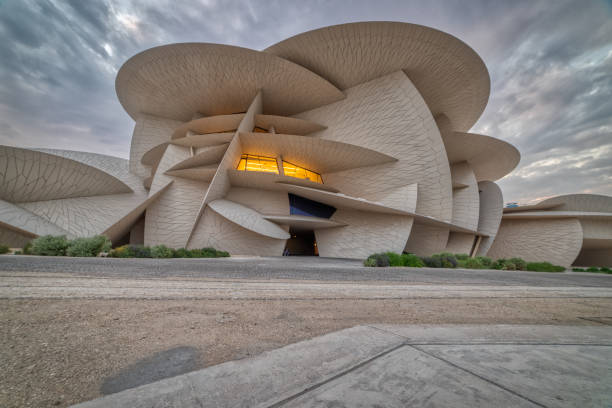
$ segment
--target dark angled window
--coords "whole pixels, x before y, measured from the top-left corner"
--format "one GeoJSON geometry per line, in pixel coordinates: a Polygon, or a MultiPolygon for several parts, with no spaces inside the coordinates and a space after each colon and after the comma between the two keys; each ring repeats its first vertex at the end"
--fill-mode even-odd
{"type": "Polygon", "coordinates": [[[330,218],[336,210],[336,208],[325,204],[302,197],[289,193],[290,214],[295,215],[300,215],[317,217],[322,218],[330,218]]]}

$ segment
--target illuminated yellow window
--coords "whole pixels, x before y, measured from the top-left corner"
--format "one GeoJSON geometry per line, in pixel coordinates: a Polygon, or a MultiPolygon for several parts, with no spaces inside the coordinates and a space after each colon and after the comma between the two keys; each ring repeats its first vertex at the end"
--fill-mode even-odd
{"type": "Polygon", "coordinates": [[[279,174],[277,163],[275,158],[262,156],[251,155],[247,154],[243,154],[236,170],[251,171],[255,171],[272,173],[279,174]]]}
{"type": "Polygon", "coordinates": [[[287,176],[305,179],[322,184],[322,180],[321,175],[317,173],[295,165],[289,162],[283,161],[283,166],[284,174],[287,176]]]}

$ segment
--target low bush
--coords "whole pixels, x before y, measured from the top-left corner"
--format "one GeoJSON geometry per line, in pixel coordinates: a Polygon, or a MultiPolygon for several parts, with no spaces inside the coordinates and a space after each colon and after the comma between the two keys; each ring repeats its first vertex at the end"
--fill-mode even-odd
{"type": "Polygon", "coordinates": [[[590,267],[585,271],[590,272],[599,272],[599,268],[595,267],[590,267]]]}
{"type": "Polygon", "coordinates": [[[585,272],[585,269],[581,268],[572,268],[572,271],[577,272],[585,272]]]}
{"type": "Polygon", "coordinates": [[[484,256],[477,256],[479,257],[475,257],[483,266],[485,268],[491,268],[493,264],[493,260],[491,258],[484,256]]]}
{"type": "Polygon", "coordinates": [[[510,263],[514,265],[515,266],[515,270],[526,270],[527,264],[528,263],[524,260],[520,258],[518,258],[514,257],[516,258],[511,258],[507,261],[510,263]]]}
{"type": "Polygon", "coordinates": [[[440,261],[440,267],[445,268],[456,268],[458,264],[457,258],[452,254],[450,253],[438,253],[440,254],[435,254],[430,258],[439,259],[440,261]]]}
{"type": "Polygon", "coordinates": [[[612,274],[612,269],[611,269],[607,267],[601,267],[600,270],[600,272],[610,274],[612,274]]]}
{"type": "Polygon", "coordinates": [[[369,256],[364,262],[364,266],[379,267],[385,267],[390,266],[390,261],[388,256],[384,253],[377,253],[379,254],[374,254],[369,256]]]}
{"type": "Polygon", "coordinates": [[[122,245],[124,246],[120,246],[113,249],[109,252],[109,257],[118,258],[126,258],[131,257],[129,249],[129,245],[122,245]]]}
{"type": "Polygon", "coordinates": [[[128,247],[128,251],[130,255],[130,257],[139,258],[151,258],[152,256],[151,252],[151,248],[147,246],[137,245],[129,245],[128,247]]]}
{"type": "Polygon", "coordinates": [[[108,252],[111,248],[111,242],[106,236],[100,235],[87,238],[78,238],[70,241],[66,251],[66,255],[74,257],[94,257],[103,252],[108,252]]]}
{"type": "Polygon", "coordinates": [[[442,266],[442,262],[440,258],[430,257],[422,257],[421,259],[423,263],[424,263],[426,267],[435,268],[441,268],[442,266]]]}
{"type": "Polygon", "coordinates": [[[27,255],[31,255],[32,253],[32,241],[26,243],[22,250],[22,254],[27,255]]]}
{"type": "Polygon", "coordinates": [[[463,253],[464,254],[456,254],[454,255],[457,260],[460,261],[464,261],[470,258],[471,257],[467,254],[463,253]]]}
{"type": "Polygon", "coordinates": [[[10,250],[10,248],[8,246],[4,245],[0,245],[0,254],[5,254],[9,252],[10,250]]]}
{"type": "Polygon", "coordinates": [[[20,250],[16,250],[18,251],[15,251],[14,255],[21,255],[24,253],[20,250]]]}
{"type": "Polygon", "coordinates": [[[164,245],[159,245],[151,247],[151,256],[154,258],[172,258],[174,255],[174,251],[170,248],[169,248],[164,245]]]}
{"type": "Polygon", "coordinates": [[[389,260],[389,265],[391,266],[398,267],[403,266],[402,256],[399,254],[392,252],[386,252],[385,254],[389,260]]]}
{"type": "Polygon", "coordinates": [[[411,267],[421,267],[425,266],[424,262],[417,256],[413,254],[407,253],[401,255],[402,261],[402,266],[411,267]]]}
{"type": "Polygon", "coordinates": [[[483,269],[487,268],[485,266],[480,259],[476,258],[466,258],[468,259],[458,261],[461,268],[474,269],[483,269]]]}
{"type": "Polygon", "coordinates": [[[564,267],[552,264],[548,262],[530,262],[526,264],[526,271],[545,272],[561,272],[566,271],[564,267]]]}
{"type": "Polygon", "coordinates": [[[501,258],[493,262],[491,266],[492,269],[503,270],[526,270],[527,264],[523,259],[519,258],[513,258],[507,259],[501,258]]]}
{"type": "Polygon", "coordinates": [[[36,255],[51,256],[66,256],[66,251],[69,245],[69,241],[67,240],[66,236],[58,236],[46,235],[37,238],[32,241],[32,253],[36,255]]]}
{"type": "Polygon", "coordinates": [[[607,267],[601,267],[599,268],[595,267],[591,267],[584,269],[585,268],[580,268],[574,267],[576,268],[572,268],[572,271],[577,272],[586,272],[599,273],[612,274],[612,269],[607,267]]]}

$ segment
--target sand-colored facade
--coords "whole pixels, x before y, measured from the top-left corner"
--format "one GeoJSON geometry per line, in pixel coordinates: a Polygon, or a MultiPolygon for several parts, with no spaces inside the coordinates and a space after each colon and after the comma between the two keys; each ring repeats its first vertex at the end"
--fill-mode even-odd
{"type": "Polygon", "coordinates": [[[550,198],[533,205],[504,209],[503,218],[495,241],[488,254],[496,258],[521,257],[528,261],[539,261],[544,260],[564,266],[574,265],[579,266],[605,266],[612,265],[612,197],[592,194],[572,194],[550,198]]]}
{"type": "Polygon", "coordinates": [[[260,51],[218,44],[175,44],[149,49],[129,59],[120,69],[115,83],[119,101],[135,122],[129,161],[90,153],[0,147],[0,242],[16,246],[45,233],[62,233],[73,237],[105,233],[115,242],[190,248],[211,246],[240,255],[318,254],[322,256],[361,258],[378,251],[409,251],[423,256],[446,250],[482,256],[497,250],[503,205],[502,192],[494,182],[512,171],[521,159],[518,150],[508,143],[489,136],[468,133],[489,101],[490,79],[485,65],[475,51],[454,36],[426,27],[406,23],[366,22],[328,27],[300,34],[260,51]]]}

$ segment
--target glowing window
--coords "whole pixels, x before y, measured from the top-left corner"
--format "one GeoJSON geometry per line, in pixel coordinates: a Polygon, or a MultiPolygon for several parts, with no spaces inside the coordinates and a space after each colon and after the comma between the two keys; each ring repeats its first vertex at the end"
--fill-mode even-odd
{"type": "Polygon", "coordinates": [[[254,171],[272,173],[279,174],[277,163],[275,158],[269,157],[252,155],[248,154],[243,154],[238,165],[237,170],[250,171],[254,171]]]}
{"type": "Polygon", "coordinates": [[[287,176],[305,179],[322,184],[322,180],[321,175],[317,173],[307,169],[300,167],[288,162],[283,161],[283,166],[284,174],[287,176]]]}

